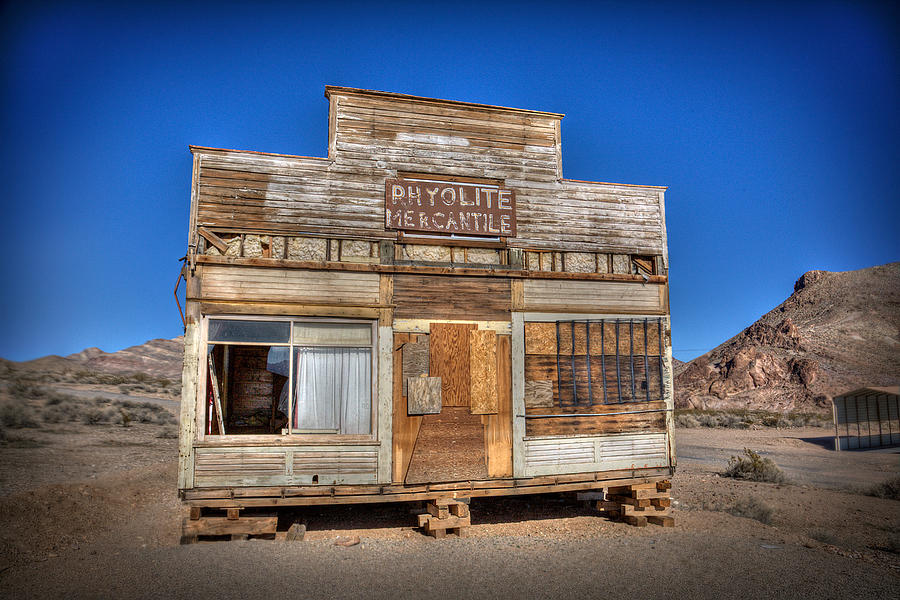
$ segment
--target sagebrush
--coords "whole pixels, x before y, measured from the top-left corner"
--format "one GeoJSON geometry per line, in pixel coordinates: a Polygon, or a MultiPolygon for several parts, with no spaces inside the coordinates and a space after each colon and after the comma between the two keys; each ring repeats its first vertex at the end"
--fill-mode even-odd
{"type": "Polygon", "coordinates": [[[763,501],[751,496],[748,498],[742,498],[726,509],[726,512],[736,516],[754,519],[764,524],[771,524],[774,516],[774,510],[763,501]]]}
{"type": "Polygon", "coordinates": [[[729,460],[726,470],[721,474],[728,477],[761,482],[782,483],[786,481],[786,477],[781,469],[769,458],[763,457],[746,447],[743,456],[732,456],[729,460]]]}
{"type": "Polygon", "coordinates": [[[675,411],[675,426],[683,428],[699,428],[697,427],[748,429],[752,427],[769,427],[784,428],[814,426],[825,426],[831,422],[831,417],[825,414],[792,412],[788,413],[780,413],[765,411],[737,410],[722,410],[718,411],[710,410],[683,409],[675,411]]]}

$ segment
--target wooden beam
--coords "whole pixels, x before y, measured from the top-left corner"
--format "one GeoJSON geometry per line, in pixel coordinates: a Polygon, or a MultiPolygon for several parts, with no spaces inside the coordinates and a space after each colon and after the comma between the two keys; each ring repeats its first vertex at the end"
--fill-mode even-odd
{"type": "Polygon", "coordinates": [[[227,243],[215,234],[204,227],[197,227],[197,233],[206,239],[207,241],[224,254],[228,249],[227,243]]]}
{"type": "Polygon", "coordinates": [[[656,284],[665,284],[668,280],[667,276],[657,275],[650,276],[646,281],[641,275],[606,273],[581,273],[550,271],[532,271],[511,269],[509,265],[498,265],[483,268],[413,265],[381,264],[317,261],[297,261],[278,259],[214,256],[201,255],[197,257],[197,264],[228,265],[267,268],[287,268],[305,270],[317,270],[440,275],[457,275],[491,277],[506,277],[516,279],[546,279],[600,281],[611,281],[656,284]]]}

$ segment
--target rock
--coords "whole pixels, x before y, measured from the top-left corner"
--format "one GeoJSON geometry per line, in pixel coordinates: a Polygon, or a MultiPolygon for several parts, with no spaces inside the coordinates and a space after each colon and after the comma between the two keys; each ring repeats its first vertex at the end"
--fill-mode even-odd
{"type": "Polygon", "coordinates": [[[326,257],[327,240],[319,238],[292,237],[288,239],[288,260],[316,262],[314,261],[325,261],[326,257]]]}
{"type": "Polygon", "coordinates": [[[259,235],[249,234],[245,236],[243,247],[243,256],[249,258],[257,258],[263,255],[262,243],[259,235]]]}
{"type": "Polygon", "coordinates": [[[812,285],[828,276],[830,272],[822,270],[812,270],[803,274],[794,284],[794,292],[797,292],[812,285]]]}
{"type": "Polygon", "coordinates": [[[629,274],[632,273],[630,255],[623,255],[615,254],[613,257],[613,273],[629,274]]]}
{"type": "Polygon", "coordinates": [[[568,252],[565,255],[565,269],[567,272],[586,273],[591,273],[596,272],[596,263],[594,253],[568,252]]]}

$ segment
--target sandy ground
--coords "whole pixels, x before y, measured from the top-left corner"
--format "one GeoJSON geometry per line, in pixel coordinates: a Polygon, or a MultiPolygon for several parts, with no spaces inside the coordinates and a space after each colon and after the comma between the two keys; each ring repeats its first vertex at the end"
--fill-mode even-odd
{"type": "Polygon", "coordinates": [[[722,597],[770,598],[897,597],[900,593],[900,554],[886,550],[900,540],[900,502],[861,495],[854,490],[900,473],[899,451],[833,453],[826,428],[747,431],[698,429],[678,431],[679,469],[674,481],[677,526],[636,528],[608,521],[574,498],[539,496],[472,500],[472,537],[434,540],[416,531],[410,504],[299,508],[293,517],[307,520],[310,531],[302,543],[254,540],[178,546],[180,518],[184,513],[175,495],[176,440],[156,438],[164,426],[141,424],[128,428],[110,425],[60,425],[56,430],[25,431],[34,441],[0,448],[0,598],[270,598],[275,597],[434,598],[578,598],[632,595],[673,598],[722,597]],[[793,483],[780,485],[736,481],[718,476],[730,456],[745,447],[755,448],[784,467],[793,483]],[[727,512],[736,502],[752,498],[774,509],[770,525],[727,512]],[[335,541],[358,535],[362,543],[349,547],[335,546],[335,541]]]}

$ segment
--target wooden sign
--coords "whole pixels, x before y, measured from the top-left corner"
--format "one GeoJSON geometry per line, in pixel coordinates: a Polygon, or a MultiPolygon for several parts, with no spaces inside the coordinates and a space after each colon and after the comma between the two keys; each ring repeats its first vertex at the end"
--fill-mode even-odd
{"type": "Polygon", "coordinates": [[[480,236],[511,237],[516,236],[516,214],[515,191],[492,185],[444,181],[432,181],[405,179],[388,179],[385,183],[385,228],[391,229],[480,236]]]}

